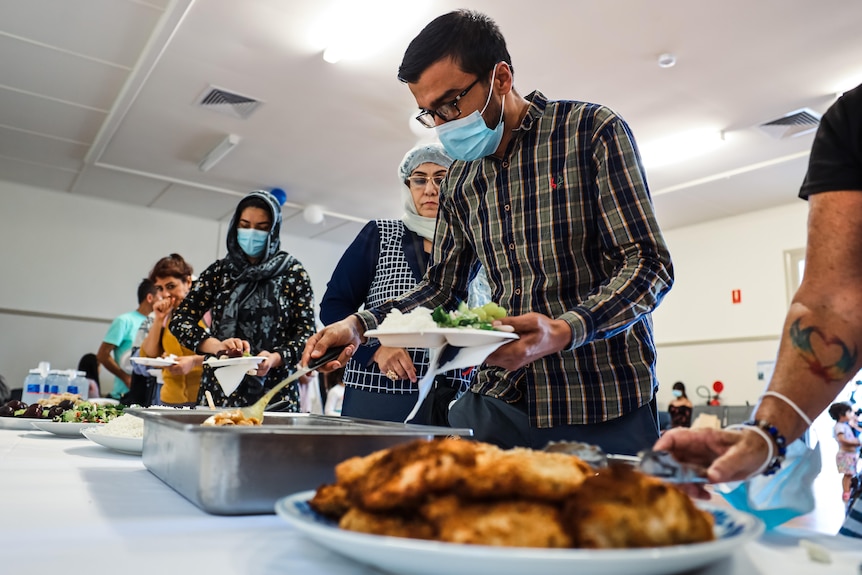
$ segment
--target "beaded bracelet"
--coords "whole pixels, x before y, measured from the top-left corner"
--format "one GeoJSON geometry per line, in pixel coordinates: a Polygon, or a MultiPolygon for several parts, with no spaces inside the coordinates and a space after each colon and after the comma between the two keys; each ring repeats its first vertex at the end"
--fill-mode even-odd
{"type": "Polygon", "coordinates": [[[775,474],[780,469],[781,465],[785,458],[786,452],[786,439],[778,430],[775,426],[764,420],[755,419],[743,423],[743,425],[756,428],[768,433],[774,442],[777,449],[777,455],[768,462],[762,474],[767,476],[775,474]]]}

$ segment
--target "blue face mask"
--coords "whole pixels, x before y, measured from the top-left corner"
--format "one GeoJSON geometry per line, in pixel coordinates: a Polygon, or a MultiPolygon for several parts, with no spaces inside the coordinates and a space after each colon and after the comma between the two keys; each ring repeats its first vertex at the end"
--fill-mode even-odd
{"type": "Polygon", "coordinates": [[[259,257],[263,252],[266,246],[269,235],[268,232],[252,229],[239,228],[237,231],[237,241],[242,250],[250,257],[259,257]]]}
{"type": "Polygon", "coordinates": [[[676,389],[671,391],[674,397],[678,398],[682,396],[682,390],[676,389]]]}
{"type": "Polygon", "coordinates": [[[447,122],[436,127],[436,132],[440,141],[451,156],[457,159],[467,161],[473,161],[491,154],[496,150],[502,139],[504,128],[503,115],[505,100],[505,94],[502,101],[500,118],[496,127],[492,129],[487,126],[482,115],[490,102],[496,70],[495,67],[491,82],[491,89],[485,104],[481,111],[475,111],[466,117],[447,122]]]}
{"type": "Polygon", "coordinates": [[[788,446],[785,460],[778,472],[770,476],[759,475],[745,481],[716,485],[716,491],[721,495],[735,508],[749,513],[763,520],[767,529],[772,529],[794,518],[810,512],[815,508],[813,489],[813,482],[821,470],[821,458],[819,442],[812,449],[802,438],[795,441],[788,446]]]}

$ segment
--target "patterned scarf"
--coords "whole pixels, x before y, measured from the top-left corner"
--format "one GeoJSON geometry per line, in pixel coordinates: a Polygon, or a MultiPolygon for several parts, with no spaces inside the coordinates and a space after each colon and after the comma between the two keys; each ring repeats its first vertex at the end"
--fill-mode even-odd
{"type": "Polygon", "coordinates": [[[239,337],[250,342],[253,353],[270,347],[275,338],[275,332],[281,313],[277,291],[281,287],[277,280],[296,261],[294,257],[280,250],[280,229],[282,220],[280,204],[268,191],[255,191],[246,196],[238,205],[232,220],[227,240],[228,254],[225,260],[225,268],[235,286],[224,307],[222,317],[214,336],[220,339],[239,337]],[[272,224],[266,246],[260,260],[256,263],[251,263],[238,244],[236,231],[242,211],[248,206],[247,200],[254,197],[263,199],[269,207],[272,224]]]}

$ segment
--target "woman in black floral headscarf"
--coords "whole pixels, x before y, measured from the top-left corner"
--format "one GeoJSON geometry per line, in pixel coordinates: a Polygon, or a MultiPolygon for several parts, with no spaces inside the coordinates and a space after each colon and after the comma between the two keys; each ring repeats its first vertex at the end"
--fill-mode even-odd
{"type": "MultiPolygon", "coordinates": [[[[315,330],[313,295],[309,277],[299,260],[280,249],[281,204],[270,192],[256,191],[249,194],[239,202],[229,228],[227,239],[228,255],[208,267],[194,284],[190,292],[177,309],[170,323],[170,330],[184,346],[205,354],[221,354],[233,349],[265,357],[254,375],[246,375],[235,391],[226,396],[210,368],[205,366],[198,399],[199,405],[208,389],[218,405],[243,406],[254,402],[265,392],[290,374],[300,359],[304,344],[315,330]],[[213,314],[209,333],[199,326],[198,322],[209,309],[213,314]]],[[[298,385],[287,386],[273,401],[286,400],[294,405],[292,411],[299,411],[298,385]]]]}

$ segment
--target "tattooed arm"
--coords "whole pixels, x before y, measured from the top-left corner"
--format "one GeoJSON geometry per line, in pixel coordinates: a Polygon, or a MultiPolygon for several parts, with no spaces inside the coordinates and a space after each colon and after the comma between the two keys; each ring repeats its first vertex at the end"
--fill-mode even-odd
{"type": "MultiPolygon", "coordinates": [[[[789,397],[812,420],[829,405],[860,368],[862,345],[862,191],[837,191],[814,194],[810,197],[806,265],[803,280],[793,300],[784,324],[775,370],[767,389],[789,397]]],[[[671,450],[679,459],[707,466],[709,480],[716,483],[747,478],[761,467],[768,455],[766,441],[754,431],[699,430],[673,429],[663,435],[655,445],[656,449],[671,450]]],[[[773,396],[765,396],[756,408],[754,418],[770,422],[789,442],[802,435],[808,425],[787,403],[773,396]]],[[[692,488],[692,495],[705,496],[705,491],[692,488]]]]}
{"type": "MultiPolygon", "coordinates": [[[[860,368],[862,353],[862,193],[854,190],[814,194],[810,198],[806,267],[802,283],[794,298],[785,322],[775,370],[769,389],[791,397],[812,419],[828,406],[860,368]]],[[[802,434],[807,426],[783,401],[766,396],[756,412],[757,417],[775,422],[790,441],[802,434]]]]}

